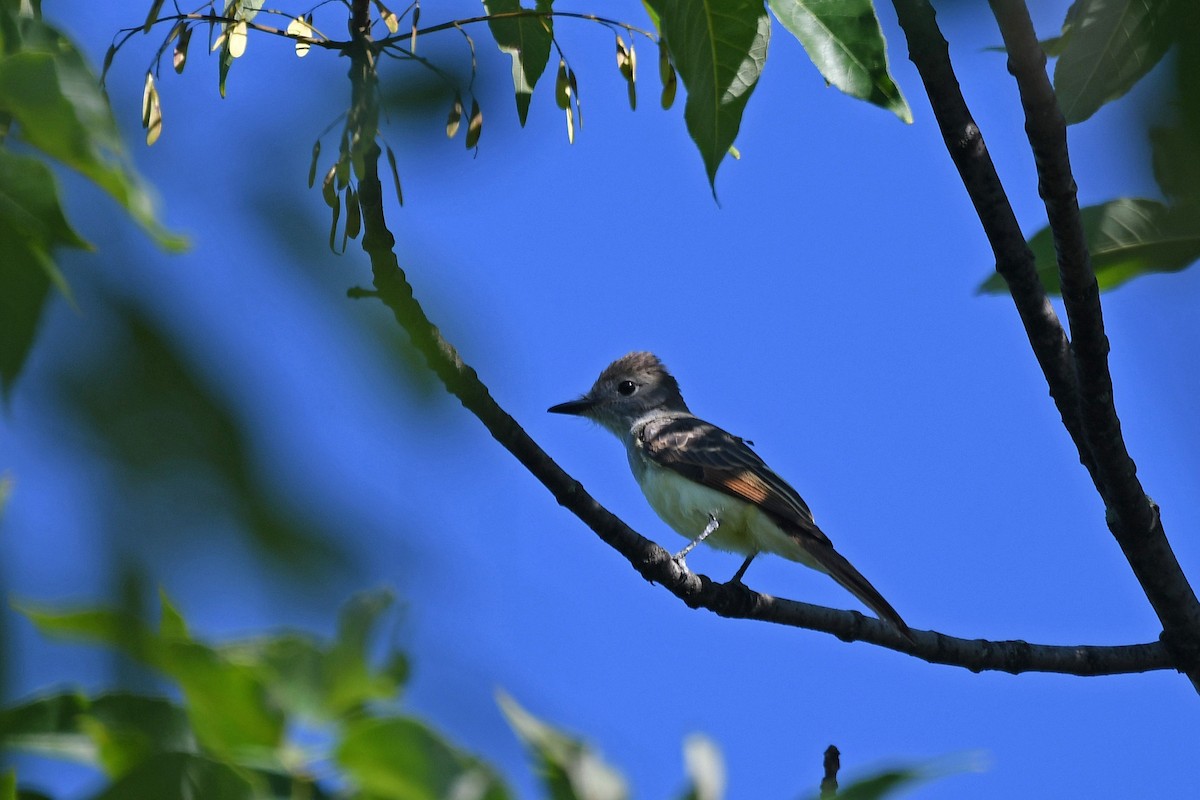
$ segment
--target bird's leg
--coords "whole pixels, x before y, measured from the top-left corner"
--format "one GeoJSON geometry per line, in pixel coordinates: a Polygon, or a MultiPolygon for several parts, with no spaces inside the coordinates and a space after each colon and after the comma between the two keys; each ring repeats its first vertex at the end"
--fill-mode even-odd
{"type": "Polygon", "coordinates": [[[744,575],[751,563],[759,553],[756,551],[749,555],[731,579],[730,583],[741,583],[744,575]]]}
{"type": "Polygon", "coordinates": [[[718,528],[720,523],[714,515],[710,514],[708,523],[705,528],[698,537],[693,540],[679,552],[673,556],[673,560],[677,561],[682,563],[686,555],[699,544],[703,541],[718,528]]]}

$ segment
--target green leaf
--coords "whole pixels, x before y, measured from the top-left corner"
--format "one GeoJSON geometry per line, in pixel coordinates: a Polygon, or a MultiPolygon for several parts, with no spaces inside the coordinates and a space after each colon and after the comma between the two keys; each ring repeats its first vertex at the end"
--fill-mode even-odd
{"type": "MultiPolygon", "coordinates": [[[[525,126],[533,89],[548,63],[552,39],[552,18],[548,17],[519,17],[504,19],[489,19],[488,24],[500,50],[512,57],[512,76],[520,125],[525,126]]],[[[515,12],[522,10],[518,0],[484,0],[484,5],[489,15],[515,12]]]]}
{"type": "Polygon", "coordinates": [[[911,111],[889,72],[886,51],[886,43],[871,0],[769,0],[770,7],[783,26],[798,39],[826,81],[845,93],[891,111],[907,124],[912,122],[911,111]]]}
{"type": "Polygon", "coordinates": [[[128,163],[107,99],[96,77],[70,40],[39,20],[22,17],[22,51],[0,59],[0,112],[10,114],[19,123],[19,135],[26,142],[84,175],[120,203],[161,248],[179,252],[186,247],[186,240],[167,231],[158,220],[153,196],[128,163]]]}
{"type": "MultiPolygon", "coordinates": [[[[215,753],[234,754],[251,750],[275,748],[282,739],[284,719],[279,709],[268,702],[268,693],[254,668],[227,658],[212,648],[186,638],[161,638],[143,623],[120,613],[96,609],[62,613],[23,609],[24,613],[45,633],[109,645],[143,663],[156,668],[176,681],[182,690],[188,715],[198,740],[215,753]]],[[[167,623],[169,628],[177,629],[184,624],[180,621],[167,623]]]]}
{"type": "Polygon", "coordinates": [[[1055,66],[1054,83],[1060,106],[1068,124],[1081,122],[1089,118],[1106,103],[1123,95],[1160,61],[1172,41],[1174,33],[1169,13],[1172,0],[1076,0],[1068,12],[1063,28],[1064,46],[1055,66]]]}
{"type": "MultiPolygon", "coordinates": [[[[1084,231],[1091,253],[1091,261],[1101,290],[1110,290],[1137,276],[1149,273],[1180,271],[1200,258],[1200,206],[1188,203],[1169,207],[1159,202],[1143,199],[1123,198],[1081,210],[1084,231]]],[[[1029,240],[1039,275],[1048,292],[1056,294],[1060,292],[1057,258],[1050,229],[1044,228],[1029,240]]],[[[980,292],[1001,293],[1007,290],[999,275],[992,275],[980,287],[980,292]]]]}
{"type": "Polygon", "coordinates": [[[88,707],[88,700],[82,695],[72,691],[33,699],[0,711],[0,741],[6,749],[17,749],[92,764],[97,763],[97,750],[90,738],[81,731],[80,720],[88,707]]]}
{"type": "Polygon", "coordinates": [[[17,787],[15,770],[11,769],[0,775],[0,800],[17,800],[17,787]]]}
{"type": "Polygon", "coordinates": [[[187,752],[195,750],[195,743],[185,710],[166,698],[141,696],[129,693],[119,692],[101,695],[92,702],[87,714],[81,721],[81,728],[86,731],[98,749],[99,761],[108,775],[115,778],[124,775],[149,758],[164,752],[187,752]]]}
{"type": "Polygon", "coordinates": [[[689,779],[689,785],[682,796],[683,800],[720,800],[724,797],[726,782],[725,765],[719,749],[712,740],[701,734],[694,734],[687,737],[684,742],[684,759],[686,772],[689,779]]]}
{"type": "Polygon", "coordinates": [[[624,800],[629,794],[622,776],[606,763],[581,740],[568,736],[532,715],[507,694],[499,692],[496,699],[510,725],[535,757],[548,796],[553,800],[624,800]]]}
{"type": "Polygon", "coordinates": [[[757,83],[765,62],[770,35],[770,20],[761,0],[704,0],[697,3],[686,0],[647,0],[657,15],[675,65],[687,91],[685,118],[689,133],[699,148],[714,195],[716,171],[736,138],[745,106],[757,83]]]}
{"type": "Polygon", "coordinates": [[[95,796],[94,800],[194,800],[198,798],[219,798],[223,800],[253,800],[256,796],[255,788],[244,773],[225,763],[190,753],[161,753],[147,759],[95,796]]]}
{"type": "Polygon", "coordinates": [[[48,298],[51,282],[69,297],[69,289],[51,255],[55,247],[91,248],[69,225],[59,202],[56,182],[50,170],[39,160],[0,149],[0,252],[3,256],[0,260],[0,393],[7,396],[24,364],[34,340],[39,320],[48,298]]]}
{"type": "Polygon", "coordinates": [[[449,797],[476,800],[505,800],[511,795],[500,779],[479,761],[458,751],[423,724],[409,717],[362,718],[348,725],[336,750],[336,760],[365,796],[382,800],[442,800],[449,797]]]}

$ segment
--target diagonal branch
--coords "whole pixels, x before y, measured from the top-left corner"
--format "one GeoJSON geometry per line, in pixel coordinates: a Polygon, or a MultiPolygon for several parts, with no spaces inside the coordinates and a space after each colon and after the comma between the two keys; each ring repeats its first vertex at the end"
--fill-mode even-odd
{"type": "Polygon", "coordinates": [[[1026,117],[1026,128],[1039,176],[1039,193],[1044,201],[1058,256],[1062,293],[1070,328],[1086,440],[1095,464],[1093,475],[1107,507],[1109,526],[1164,626],[1165,637],[1194,683],[1200,686],[1200,605],[1165,536],[1157,508],[1144,492],[1122,436],[1116,412],[1108,363],[1109,344],[1104,327],[1099,293],[1082,224],[1067,147],[1066,124],[1046,71],[1046,56],[1039,44],[1024,0],[990,0],[1008,52],[1009,71],[1016,79],[1026,117]]]}
{"type": "MultiPolygon", "coordinates": [[[[511,452],[555,497],[619,553],[646,579],[660,584],[692,608],[704,608],[724,617],[752,619],[826,632],[846,641],[864,641],[930,661],[978,671],[993,670],[1015,673],[1035,671],[1082,675],[1132,673],[1174,668],[1173,653],[1159,642],[1120,646],[1058,646],[958,638],[931,631],[914,631],[911,641],[885,623],[853,611],[837,610],[760,594],[739,583],[720,584],[687,569],[656,544],[638,534],[592,498],[580,484],[558,466],[496,402],[478,376],[425,315],[394,253],[395,241],[386,224],[378,168],[380,149],[373,143],[366,150],[358,188],[363,224],[363,248],[371,260],[374,290],[352,289],[350,297],[375,297],[385,304],[450,392],[483,423],[493,437],[511,452]]],[[[374,99],[375,63],[366,26],[357,26],[358,45],[349,49],[352,65],[350,72],[356,104],[374,99]]],[[[359,109],[363,119],[372,120],[376,115],[359,109]]],[[[356,6],[365,6],[365,0],[355,0],[356,6]]]]}

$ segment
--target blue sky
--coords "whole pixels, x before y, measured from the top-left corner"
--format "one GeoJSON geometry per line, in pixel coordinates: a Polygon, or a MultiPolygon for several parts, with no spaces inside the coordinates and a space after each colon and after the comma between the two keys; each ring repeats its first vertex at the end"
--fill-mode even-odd
{"type": "MultiPolygon", "coordinates": [[[[0,580],[11,595],[49,602],[99,602],[111,597],[110,546],[136,553],[202,633],[218,638],[289,626],[331,631],[338,603],[358,588],[393,586],[402,602],[391,635],[415,660],[408,707],[499,767],[524,795],[533,795],[531,771],[492,698],[501,686],[537,715],[583,734],[626,774],[638,797],[666,797],[682,783],[681,742],[689,732],[708,733],[726,754],[730,799],[789,797],[817,786],[823,748],[838,745],[847,777],[889,764],[981,753],[986,767],[924,786],[918,797],[1153,796],[1196,785],[1197,697],[1184,678],[1169,673],[1103,678],[972,673],[813,633],[694,612],[641,578],[564,509],[450,397],[413,387],[381,306],[345,298],[346,287],[370,283],[365,255],[329,255],[324,203],[303,185],[312,141],[346,102],[345,63],[318,51],[298,62],[283,41],[254,38],[218,100],[215,60],[196,50],[184,76],[162,75],[163,136],[152,149],[139,144],[141,78],[158,40],[140,39],[118,56],[108,86],[139,168],[159,190],[167,222],[191,236],[194,249],[179,258],[159,253],[97,193],[67,178],[68,210],[97,253],[63,256],[77,306],[57,302],[0,428],[0,463],[18,482],[0,533],[0,580]],[[113,340],[108,298],[115,293],[158,322],[202,379],[240,414],[254,460],[281,507],[332,532],[353,555],[350,566],[318,586],[280,577],[245,547],[229,518],[162,496],[158,528],[99,531],[127,489],[106,478],[106,458],[55,406],[54,375],[84,367],[113,340]]],[[[1151,642],[1161,629],[1104,525],[1103,509],[1059,421],[1009,300],[974,294],[991,267],[990,252],[940,137],[889,6],[880,7],[894,74],[914,110],[913,126],[826,87],[796,41],[776,25],[765,71],[736,140],[743,158],[721,166],[715,204],[678,106],[660,111],[650,47],[644,47],[639,111],[629,111],[609,32],[578,21],[555,24],[579,74],[585,125],[570,146],[549,85],[538,85],[525,129],[518,127],[505,57],[476,29],[485,124],[477,155],[442,134],[448,100],[387,130],[404,180],[406,207],[389,211],[400,259],[425,308],[510,413],[605,505],[672,551],[683,542],[646,507],[615,440],[601,429],[544,410],[585,390],[608,361],[635,348],[656,351],[678,377],[693,411],[746,438],[807,500],[824,530],[913,626],[964,636],[1063,644],[1151,642]]],[[[1185,570],[1200,575],[1199,421],[1194,413],[1200,275],[1193,271],[1138,280],[1104,297],[1116,398],[1128,444],[1185,570]]],[[[990,14],[958,4],[940,14],[961,82],[1026,231],[1045,223],[1016,96],[990,14]]],[[[1083,205],[1125,195],[1155,197],[1141,117],[1163,103],[1153,81],[1069,132],[1083,205]]],[[[10,616],[9,696],[63,682],[106,685],[108,663],[38,638],[10,616]]],[[[99,64],[114,28],[142,21],[147,3],[47,2],[47,10],[99,64]]],[[[858,607],[831,580],[786,561],[762,558],[747,575],[756,590],[839,607],[858,607]]],[[[688,557],[692,568],[724,581],[740,558],[705,550],[688,557]]],[[[422,51],[464,68],[462,40],[448,34],[422,51]]],[[[1040,35],[1055,33],[1066,3],[1035,4],[1040,35]]],[[[479,13],[477,4],[427,8],[422,20],[479,13]]],[[[645,22],[639,3],[619,3],[606,14],[645,22]]],[[[389,61],[384,84],[417,74],[389,61]]],[[[94,785],[70,772],[75,790],[94,785]]]]}

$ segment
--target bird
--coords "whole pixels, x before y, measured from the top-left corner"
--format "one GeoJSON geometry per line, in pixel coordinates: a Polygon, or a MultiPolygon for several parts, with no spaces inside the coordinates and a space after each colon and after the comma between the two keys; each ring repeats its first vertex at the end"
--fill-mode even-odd
{"type": "Polygon", "coordinates": [[[750,442],[692,414],[684,400],[678,382],[657,356],[648,352],[631,352],[606,366],[588,392],[577,399],[552,406],[547,412],[588,418],[616,435],[623,442],[632,472],[651,507],[664,522],[691,542],[673,558],[680,562],[700,542],[747,557],[730,582],[740,583],[751,562],[762,552],[770,552],[829,575],[877,615],[911,640],[911,632],[901,617],[865,577],[841,555],[815,521],[810,508],[794,488],[777,475],[753,450],[750,442]]]}

